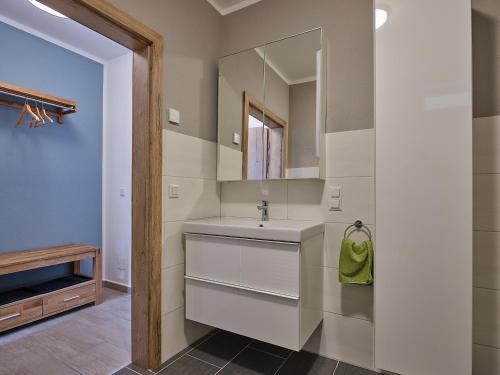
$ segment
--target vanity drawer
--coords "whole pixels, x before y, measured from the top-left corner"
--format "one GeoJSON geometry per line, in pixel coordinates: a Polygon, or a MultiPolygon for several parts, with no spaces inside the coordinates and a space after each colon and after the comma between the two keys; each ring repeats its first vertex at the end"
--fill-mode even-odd
{"type": "Polygon", "coordinates": [[[43,298],[43,314],[49,314],[93,302],[95,299],[95,285],[93,284],[86,285],[50,295],[43,298]]]}
{"type": "Polygon", "coordinates": [[[299,319],[299,299],[276,296],[200,280],[186,278],[186,318],[256,339],[294,350],[300,350],[299,319]]]}
{"type": "Polygon", "coordinates": [[[300,288],[300,244],[296,243],[248,239],[206,235],[186,234],[186,275],[245,287],[294,296],[299,296],[300,288]]]}
{"type": "Polygon", "coordinates": [[[38,318],[42,316],[42,299],[41,298],[33,300],[8,306],[9,307],[0,308],[0,332],[17,326],[34,319],[38,318]]]}

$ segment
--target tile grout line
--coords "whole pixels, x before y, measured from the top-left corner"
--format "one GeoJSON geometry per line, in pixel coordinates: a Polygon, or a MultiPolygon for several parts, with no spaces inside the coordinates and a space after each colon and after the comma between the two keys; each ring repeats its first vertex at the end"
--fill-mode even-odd
{"type": "Polygon", "coordinates": [[[184,355],[184,356],[192,358],[204,363],[212,366],[213,367],[217,367],[215,368],[221,369],[221,367],[209,362],[196,357],[187,353],[185,354],[184,355]]]}
{"type": "Polygon", "coordinates": [[[335,375],[335,373],[339,365],[340,361],[337,360],[337,363],[333,372],[332,375],[335,375]]]}
{"type": "Polygon", "coordinates": [[[195,346],[185,353],[180,356],[170,363],[162,368],[157,371],[159,372],[153,373],[156,375],[163,371],[163,370],[167,368],[179,360],[207,341],[216,335],[221,331],[217,330],[213,334],[209,334],[205,339],[200,342],[195,346]]]}
{"type": "Polygon", "coordinates": [[[227,366],[240,354],[251,345],[254,341],[255,340],[252,340],[242,349],[232,358],[221,368],[213,375],[216,375],[218,374],[227,366]]]}
{"type": "Polygon", "coordinates": [[[249,345],[249,349],[263,353],[280,359],[286,360],[289,357],[283,357],[266,351],[261,349],[250,346],[249,345]]]}
{"type": "Polygon", "coordinates": [[[285,358],[281,365],[278,368],[275,372],[274,375],[278,374],[278,372],[282,369],[285,364],[289,359],[292,356],[293,352],[292,350],[287,357],[288,358],[285,358]]]}

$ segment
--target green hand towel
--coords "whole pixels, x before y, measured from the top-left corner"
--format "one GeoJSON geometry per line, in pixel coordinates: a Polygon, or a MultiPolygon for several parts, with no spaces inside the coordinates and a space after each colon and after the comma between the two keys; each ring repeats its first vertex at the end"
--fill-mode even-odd
{"type": "Polygon", "coordinates": [[[373,246],[371,240],[364,241],[359,244],[357,244],[348,238],[342,241],[339,263],[339,282],[343,283],[356,284],[371,285],[373,282],[372,268],[373,262],[373,246]]]}

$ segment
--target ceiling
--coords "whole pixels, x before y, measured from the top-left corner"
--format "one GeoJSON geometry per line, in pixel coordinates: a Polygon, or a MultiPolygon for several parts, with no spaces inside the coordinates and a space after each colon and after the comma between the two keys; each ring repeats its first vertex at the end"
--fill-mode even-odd
{"type": "Polygon", "coordinates": [[[70,19],[61,18],[49,14],[35,7],[27,0],[0,0],[0,21],[11,25],[78,53],[100,62],[104,62],[123,55],[130,52],[128,49],[93,31],[70,19]]]}
{"type": "Polygon", "coordinates": [[[262,0],[206,0],[223,16],[236,11],[245,8],[262,0]]]}
{"type": "Polygon", "coordinates": [[[311,81],[316,79],[316,52],[321,49],[321,30],[313,30],[313,31],[272,43],[257,49],[257,51],[262,57],[265,51],[266,64],[274,70],[288,85],[311,81]]]}

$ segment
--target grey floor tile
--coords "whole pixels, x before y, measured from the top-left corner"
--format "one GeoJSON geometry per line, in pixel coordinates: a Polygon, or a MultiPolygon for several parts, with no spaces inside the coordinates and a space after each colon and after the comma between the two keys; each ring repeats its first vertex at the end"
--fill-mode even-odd
{"type": "Polygon", "coordinates": [[[162,370],[156,375],[212,375],[219,371],[219,368],[211,365],[196,358],[188,356],[183,356],[162,370]]]}
{"type": "MultiPolygon", "coordinates": [[[[127,368],[131,369],[137,373],[143,375],[152,375],[155,373],[149,370],[144,369],[131,363],[131,364],[128,365],[127,368]]],[[[135,375],[137,375],[136,373],[135,375]]]]}
{"type": "Polygon", "coordinates": [[[337,365],[337,361],[323,357],[317,355],[306,351],[294,352],[291,357],[287,360],[282,368],[278,371],[277,375],[332,375],[337,365]]]}
{"type": "Polygon", "coordinates": [[[335,375],[379,375],[378,373],[362,368],[361,368],[354,366],[341,362],[340,362],[335,372],[335,375]]]}
{"type": "Polygon", "coordinates": [[[199,339],[195,342],[184,349],[172,357],[170,358],[160,366],[159,365],[159,370],[160,370],[166,367],[171,363],[175,361],[187,353],[192,351],[193,349],[197,347],[202,343],[206,341],[219,332],[217,331],[219,330],[213,330],[213,331],[199,339]]]}
{"type": "Polygon", "coordinates": [[[267,353],[275,355],[283,358],[287,358],[291,352],[291,350],[278,346],[264,342],[255,340],[250,345],[251,349],[252,348],[267,352],[267,353]]]}
{"type": "Polygon", "coordinates": [[[131,370],[127,368],[123,368],[113,374],[114,375],[137,375],[136,373],[131,370]]]}
{"type": "Polygon", "coordinates": [[[216,366],[223,367],[246,346],[250,343],[251,339],[239,335],[224,331],[220,331],[188,354],[190,355],[212,364],[216,366]]]}
{"type": "Polygon", "coordinates": [[[219,375],[274,375],[284,361],[284,359],[255,350],[250,348],[246,348],[232,361],[220,371],[219,375]]]}

